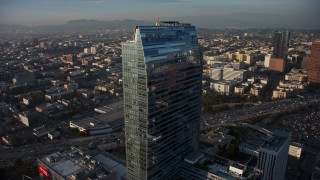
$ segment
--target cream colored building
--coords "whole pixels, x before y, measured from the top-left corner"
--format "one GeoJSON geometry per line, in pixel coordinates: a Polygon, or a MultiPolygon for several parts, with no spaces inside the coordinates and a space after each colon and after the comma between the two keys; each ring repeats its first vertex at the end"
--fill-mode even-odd
{"type": "Polygon", "coordinates": [[[302,153],[303,145],[298,143],[293,142],[289,147],[289,155],[298,158],[296,159],[300,159],[302,153]]]}
{"type": "Polygon", "coordinates": [[[234,91],[234,87],[240,84],[238,81],[220,81],[222,82],[211,83],[211,89],[215,90],[217,92],[222,94],[226,94],[228,95],[233,93],[234,91]]]}
{"type": "Polygon", "coordinates": [[[250,65],[254,63],[254,59],[252,55],[250,54],[242,54],[238,52],[234,52],[236,53],[229,54],[228,57],[229,59],[233,61],[234,60],[238,60],[236,61],[247,63],[245,64],[250,65]]]}

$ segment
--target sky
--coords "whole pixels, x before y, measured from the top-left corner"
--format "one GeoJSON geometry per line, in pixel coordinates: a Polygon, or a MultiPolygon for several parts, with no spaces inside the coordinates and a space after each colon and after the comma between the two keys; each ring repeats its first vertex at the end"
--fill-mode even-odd
{"type": "Polygon", "coordinates": [[[209,22],[204,18],[213,19],[224,19],[225,17],[242,16],[249,22],[255,23],[258,17],[263,17],[262,21],[270,21],[275,18],[279,24],[283,23],[287,25],[289,20],[292,26],[307,23],[320,28],[320,11],[320,4],[319,0],[0,0],[0,24],[19,24],[33,26],[63,24],[70,20],[85,19],[108,20],[116,20],[131,19],[155,21],[159,18],[165,20],[175,20],[174,18],[182,19],[187,18],[201,22],[203,19],[203,24],[209,22]]]}

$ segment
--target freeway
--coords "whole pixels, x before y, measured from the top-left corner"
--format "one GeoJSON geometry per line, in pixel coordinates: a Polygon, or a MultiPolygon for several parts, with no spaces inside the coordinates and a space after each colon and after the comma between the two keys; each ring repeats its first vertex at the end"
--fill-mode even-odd
{"type": "Polygon", "coordinates": [[[320,97],[318,96],[306,96],[303,98],[295,98],[283,100],[273,101],[269,102],[265,102],[255,106],[238,109],[234,109],[221,112],[208,117],[203,117],[200,124],[201,129],[217,124],[242,122],[243,121],[251,118],[267,116],[282,112],[288,111],[291,110],[296,110],[303,107],[316,103],[320,101],[320,97]]]}
{"type": "Polygon", "coordinates": [[[264,128],[254,125],[246,123],[236,122],[238,123],[220,123],[212,125],[206,126],[209,128],[215,128],[223,126],[237,126],[246,127],[257,130],[258,131],[267,135],[272,135],[272,132],[264,128]]]}
{"type": "Polygon", "coordinates": [[[58,139],[50,141],[35,143],[29,145],[25,145],[17,147],[9,148],[0,148],[0,168],[8,166],[13,165],[16,160],[20,158],[23,160],[35,160],[48,154],[57,151],[63,151],[70,148],[72,146],[82,146],[87,147],[91,143],[96,143],[97,145],[101,144],[114,143],[116,139],[124,139],[123,133],[117,133],[101,135],[86,137],[70,139],[58,139]]]}

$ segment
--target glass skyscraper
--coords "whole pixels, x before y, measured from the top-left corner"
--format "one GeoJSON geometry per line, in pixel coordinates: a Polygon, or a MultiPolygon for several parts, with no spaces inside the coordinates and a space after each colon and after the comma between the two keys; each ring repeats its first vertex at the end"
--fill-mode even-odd
{"type": "Polygon", "coordinates": [[[289,45],[290,33],[290,32],[286,30],[287,31],[278,31],[274,33],[273,52],[273,57],[276,58],[285,58],[287,54],[289,45]]]}
{"type": "Polygon", "coordinates": [[[128,174],[128,179],[142,180],[147,179],[172,179],[176,178],[180,170],[180,164],[187,155],[197,150],[198,143],[201,103],[202,56],[199,49],[196,28],[188,24],[176,22],[160,22],[155,26],[136,26],[134,40],[123,43],[122,48],[124,103],[125,129],[126,147],[126,155],[128,174]]]}

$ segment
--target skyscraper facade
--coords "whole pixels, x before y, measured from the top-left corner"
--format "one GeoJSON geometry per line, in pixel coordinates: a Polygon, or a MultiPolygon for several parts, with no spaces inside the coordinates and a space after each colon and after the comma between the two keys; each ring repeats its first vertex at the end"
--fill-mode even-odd
{"type": "Polygon", "coordinates": [[[188,24],[176,22],[160,22],[155,26],[137,26],[135,29],[135,36],[133,41],[129,41],[122,44],[123,81],[124,97],[125,133],[126,145],[126,155],[128,174],[128,179],[144,180],[145,179],[171,179],[176,177],[180,170],[180,165],[186,156],[197,149],[198,143],[199,125],[201,106],[201,101],[202,57],[199,51],[196,28],[188,24]]]}
{"type": "Polygon", "coordinates": [[[289,148],[291,139],[291,134],[285,132],[277,131],[273,133],[273,135],[259,148],[258,165],[258,169],[262,170],[262,180],[283,180],[285,175],[287,161],[289,148]]]}
{"type": "Polygon", "coordinates": [[[307,70],[308,80],[311,83],[316,84],[320,84],[320,42],[313,42],[311,49],[311,52],[310,57],[308,60],[307,70]]]}
{"type": "Polygon", "coordinates": [[[285,58],[285,57],[287,54],[289,45],[290,33],[289,31],[278,31],[274,33],[273,51],[273,57],[276,58],[285,58]]]}

